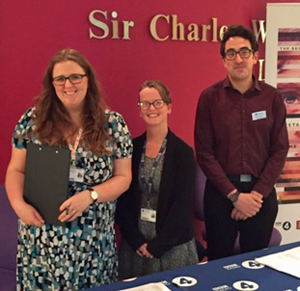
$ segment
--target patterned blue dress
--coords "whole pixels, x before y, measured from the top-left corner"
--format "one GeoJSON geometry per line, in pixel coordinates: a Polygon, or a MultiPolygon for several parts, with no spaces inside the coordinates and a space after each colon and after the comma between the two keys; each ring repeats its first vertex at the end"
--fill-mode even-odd
{"type": "MultiPolygon", "coordinates": [[[[17,291],[30,290],[56,291],[61,290],[78,290],[111,283],[116,281],[118,264],[116,252],[116,246],[114,224],[116,201],[90,205],[78,218],[64,226],[58,226],[46,224],[41,227],[37,227],[25,225],[20,219],[18,223],[17,279],[17,291]]],[[[106,129],[113,140],[108,145],[112,152],[111,156],[96,157],[90,150],[79,146],[76,152],[76,168],[84,168],[84,183],[70,182],[68,192],[69,197],[91,186],[97,185],[110,179],[113,173],[114,159],[123,158],[132,158],[132,143],[129,131],[121,115],[115,112],[106,111],[106,129]]],[[[12,143],[15,148],[26,148],[27,136],[34,124],[34,107],[24,113],[18,122],[14,130],[12,143]]],[[[30,138],[30,142],[39,143],[35,138],[30,138]]]]}

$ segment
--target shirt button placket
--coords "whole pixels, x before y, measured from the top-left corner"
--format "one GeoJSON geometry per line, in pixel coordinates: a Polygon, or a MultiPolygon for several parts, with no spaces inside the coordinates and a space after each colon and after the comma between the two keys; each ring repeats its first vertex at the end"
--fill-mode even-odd
{"type": "Polygon", "coordinates": [[[246,148],[245,138],[246,132],[246,120],[245,103],[245,99],[243,95],[241,98],[241,136],[242,137],[241,142],[241,154],[242,164],[241,174],[245,173],[246,159],[246,152],[245,154],[246,148]]]}

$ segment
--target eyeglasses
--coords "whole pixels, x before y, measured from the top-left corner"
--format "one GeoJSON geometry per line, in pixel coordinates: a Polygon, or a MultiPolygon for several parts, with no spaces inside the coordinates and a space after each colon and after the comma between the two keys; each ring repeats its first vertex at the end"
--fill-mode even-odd
{"type": "Polygon", "coordinates": [[[155,107],[153,108],[159,109],[163,107],[165,103],[162,99],[157,99],[159,100],[156,100],[152,102],[144,101],[146,102],[139,102],[138,105],[139,106],[141,110],[148,110],[152,104],[155,107]]]}
{"type": "Polygon", "coordinates": [[[246,47],[242,48],[238,51],[233,50],[235,49],[230,49],[226,52],[225,53],[225,57],[226,59],[232,61],[230,60],[235,60],[237,54],[239,54],[240,58],[242,59],[246,59],[250,57],[251,53],[255,52],[254,51],[246,47]]]}
{"type": "Polygon", "coordinates": [[[87,76],[85,75],[87,74],[73,74],[68,77],[62,76],[60,76],[52,78],[54,85],[61,86],[65,85],[66,81],[68,80],[73,84],[78,84],[82,82],[83,77],[87,76]]]}

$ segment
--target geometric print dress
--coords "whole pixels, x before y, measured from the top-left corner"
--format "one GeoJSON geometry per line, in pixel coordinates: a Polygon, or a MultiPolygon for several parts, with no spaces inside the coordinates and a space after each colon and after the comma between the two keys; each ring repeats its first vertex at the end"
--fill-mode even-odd
{"type": "MultiPolygon", "coordinates": [[[[25,225],[19,218],[18,223],[17,275],[17,291],[24,291],[41,290],[45,291],[78,290],[115,282],[118,275],[117,271],[118,265],[114,225],[116,201],[112,201],[90,205],[82,214],[73,221],[68,223],[64,226],[58,226],[50,224],[45,224],[41,227],[25,225]]],[[[84,148],[79,145],[76,151],[76,167],[84,170],[84,183],[69,182],[68,197],[84,190],[89,186],[94,186],[106,181],[112,177],[114,168],[114,159],[132,158],[132,143],[130,134],[122,116],[116,112],[105,111],[106,129],[111,137],[111,141],[107,145],[112,152],[111,156],[96,157],[90,150],[84,148]]],[[[15,128],[12,141],[13,147],[21,149],[26,148],[27,142],[40,143],[33,137],[27,138],[34,125],[34,108],[30,108],[22,115],[15,128]]]]}

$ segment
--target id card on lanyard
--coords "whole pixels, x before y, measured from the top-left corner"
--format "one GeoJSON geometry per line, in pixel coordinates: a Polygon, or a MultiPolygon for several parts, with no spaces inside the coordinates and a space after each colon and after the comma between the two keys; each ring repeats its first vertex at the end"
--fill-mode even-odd
{"type": "Polygon", "coordinates": [[[150,222],[154,222],[155,224],[156,220],[156,211],[151,209],[143,208],[141,208],[141,220],[150,222]]]}
{"type": "Polygon", "coordinates": [[[83,130],[84,129],[80,128],[77,135],[74,145],[68,144],[71,154],[71,164],[70,171],[69,180],[73,182],[78,182],[82,183],[84,180],[84,169],[80,169],[76,168],[76,151],[78,147],[80,139],[82,135],[83,130]]]}
{"type": "Polygon", "coordinates": [[[147,194],[147,208],[141,208],[141,212],[140,216],[141,220],[151,222],[156,222],[156,211],[151,208],[150,202],[150,198],[153,186],[154,174],[162,155],[165,151],[167,142],[167,138],[165,138],[159,151],[152,165],[148,179],[148,181],[146,181],[144,173],[145,160],[145,156],[146,142],[145,142],[141,159],[141,171],[140,176],[141,182],[145,187],[147,194]]]}

